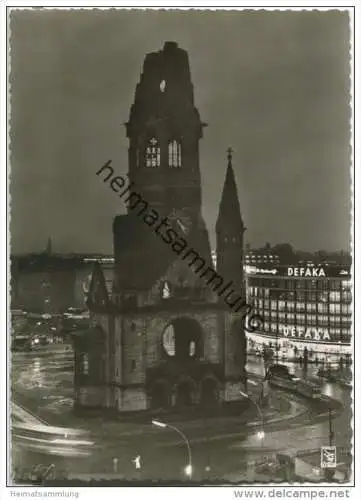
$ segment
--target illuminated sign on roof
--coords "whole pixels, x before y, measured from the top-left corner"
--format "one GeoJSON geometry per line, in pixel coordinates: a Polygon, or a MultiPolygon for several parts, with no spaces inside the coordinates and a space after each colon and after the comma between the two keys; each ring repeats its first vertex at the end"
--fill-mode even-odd
{"type": "Polygon", "coordinates": [[[324,269],[321,267],[288,267],[287,275],[289,276],[310,277],[325,277],[326,275],[324,269]]]}
{"type": "Polygon", "coordinates": [[[255,266],[249,266],[245,265],[245,272],[249,275],[272,275],[276,278],[286,277],[293,278],[311,278],[315,279],[319,278],[332,278],[332,277],[341,279],[343,278],[350,279],[350,271],[349,269],[336,266],[314,266],[310,265],[306,266],[268,266],[262,266],[262,268],[255,266]]]}

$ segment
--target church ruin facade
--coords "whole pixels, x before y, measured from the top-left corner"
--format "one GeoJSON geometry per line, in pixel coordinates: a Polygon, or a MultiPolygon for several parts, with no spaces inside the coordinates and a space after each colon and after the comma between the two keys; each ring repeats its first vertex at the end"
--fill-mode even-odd
{"type": "MultiPolygon", "coordinates": [[[[163,49],[146,56],[126,129],[129,145],[129,191],[126,214],[116,216],[113,222],[114,254],[114,276],[112,286],[107,286],[100,265],[95,266],[87,298],[92,321],[89,330],[74,335],[75,365],[75,404],[84,407],[101,407],[114,409],[120,412],[201,405],[215,407],[225,402],[240,399],[246,383],[246,340],[244,328],[244,311],[232,307],[237,298],[244,296],[243,255],[243,224],[230,152],[216,227],[217,245],[217,270],[214,269],[208,233],[202,214],[202,194],[199,161],[199,143],[205,126],[195,105],[188,56],[175,42],[166,42],[163,49]],[[222,279],[222,294],[214,281],[205,278],[195,267],[201,264],[222,279]],[[185,248],[193,250],[195,257],[185,257],[185,248]],[[223,285],[232,282],[227,290],[223,285]]],[[[108,164],[100,173],[104,178],[112,171],[108,164]]]]}

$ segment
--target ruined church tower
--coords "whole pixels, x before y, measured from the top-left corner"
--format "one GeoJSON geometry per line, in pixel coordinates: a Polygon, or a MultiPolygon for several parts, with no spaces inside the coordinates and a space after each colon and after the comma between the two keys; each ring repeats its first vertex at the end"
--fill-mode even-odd
{"type": "MultiPolygon", "coordinates": [[[[90,331],[79,335],[75,342],[76,360],[76,402],[82,406],[102,406],[123,412],[132,410],[185,408],[199,404],[216,408],[225,401],[238,400],[245,383],[245,336],[240,313],[233,311],[217,294],[190,262],[181,257],[155,230],[147,226],[137,210],[128,205],[128,214],[115,216],[113,227],[115,268],[112,291],[107,289],[100,267],[96,267],[90,287],[88,304],[91,312],[92,324],[90,331]]],[[[149,210],[156,210],[160,218],[164,218],[193,252],[202,268],[208,266],[213,273],[209,236],[202,214],[202,195],[199,162],[199,142],[202,137],[204,125],[195,106],[188,54],[174,42],[166,42],[161,50],[146,55],[126,128],[129,145],[129,180],[133,191],[143,198],[149,210]]],[[[238,202],[232,166],[229,164],[217,228],[220,265],[226,276],[235,275],[242,281],[239,269],[241,263],[242,233],[239,219],[227,220],[231,209],[226,199],[230,195],[234,203],[238,202]]]]}

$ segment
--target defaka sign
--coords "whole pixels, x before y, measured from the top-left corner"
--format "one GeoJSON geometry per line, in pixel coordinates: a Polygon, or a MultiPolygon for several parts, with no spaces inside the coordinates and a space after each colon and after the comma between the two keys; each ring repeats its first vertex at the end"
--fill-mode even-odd
{"type": "Polygon", "coordinates": [[[321,267],[288,267],[287,270],[287,275],[289,276],[300,277],[314,277],[316,278],[321,277],[325,277],[326,275],[325,270],[321,267]]]}
{"type": "Polygon", "coordinates": [[[322,279],[329,278],[350,279],[350,268],[335,266],[310,266],[285,266],[265,268],[259,268],[255,267],[247,270],[248,274],[253,274],[270,275],[270,277],[278,277],[301,278],[322,279]]]}
{"type": "Polygon", "coordinates": [[[331,341],[330,335],[328,329],[324,328],[320,328],[295,326],[291,327],[291,326],[280,325],[281,334],[285,337],[295,338],[300,339],[307,339],[315,341],[331,341]]]}

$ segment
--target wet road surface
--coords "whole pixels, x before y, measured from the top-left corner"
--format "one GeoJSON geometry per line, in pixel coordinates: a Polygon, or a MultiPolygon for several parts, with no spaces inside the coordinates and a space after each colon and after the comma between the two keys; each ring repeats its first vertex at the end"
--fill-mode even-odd
{"type": "MultiPolygon", "coordinates": [[[[28,353],[14,353],[12,359],[12,382],[15,398],[24,404],[31,400],[36,414],[53,414],[61,425],[88,429],[89,441],[93,443],[87,456],[61,456],[27,449],[14,439],[12,449],[14,466],[21,470],[35,463],[53,464],[65,474],[84,473],[108,473],[115,471],[127,478],[175,479],[184,476],[184,467],[187,462],[187,448],[177,434],[168,429],[155,428],[148,424],[137,424],[103,420],[99,418],[81,419],[74,417],[72,410],[73,395],[72,352],[65,346],[59,346],[52,352],[46,349],[28,353]],[[141,456],[142,469],[137,471],[132,461],[137,455],[141,456]]],[[[322,412],[316,410],[305,400],[285,395],[295,407],[295,417],[287,421],[266,422],[266,432],[262,443],[258,436],[259,426],[240,424],[237,418],[227,419],[210,419],[184,423],[184,430],[191,442],[194,470],[194,479],[219,479],[229,472],[242,468],[249,461],[283,450],[304,451],[313,450],[329,443],[329,427],[327,408],[322,412]]],[[[351,433],[351,391],[338,385],[320,382],[323,393],[341,403],[333,415],[332,422],[336,446],[344,448],[349,446],[351,433]]],[[[250,358],[247,370],[256,376],[263,376],[263,362],[258,358],[250,358]]],[[[293,369],[298,376],[315,377],[317,370],[315,366],[310,365],[307,374],[293,365],[293,369]]]]}

